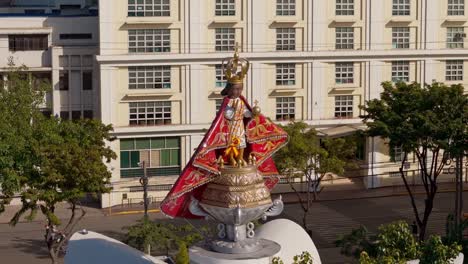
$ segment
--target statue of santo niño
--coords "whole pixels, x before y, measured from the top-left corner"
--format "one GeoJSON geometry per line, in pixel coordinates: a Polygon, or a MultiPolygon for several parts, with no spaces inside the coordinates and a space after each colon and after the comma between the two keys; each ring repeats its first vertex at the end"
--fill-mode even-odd
{"type": "Polygon", "coordinates": [[[243,89],[243,83],[249,69],[249,61],[239,57],[237,47],[234,56],[223,60],[222,65],[223,71],[227,81],[227,85],[221,93],[224,98],[219,111],[202,141],[171,190],[161,205],[162,212],[171,217],[200,218],[200,215],[195,215],[189,208],[192,200],[201,200],[204,192],[208,184],[220,178],[222,171],[233,169],[245,169],[260,177],[260,181],[267,191],[269,196],[269,191],[278,181],[278,173],[271,155],[287,143],[287,133],[262,114],[258,106],[251,107],[242,95],[243,89]]]}

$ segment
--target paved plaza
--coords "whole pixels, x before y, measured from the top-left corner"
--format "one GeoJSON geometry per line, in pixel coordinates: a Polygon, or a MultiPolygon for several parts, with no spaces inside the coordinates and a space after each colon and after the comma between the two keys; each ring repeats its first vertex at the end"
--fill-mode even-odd
{"type": "MultiPolygon", "coordinates": [[[[321,201],[313,204],[309,218],[309,223],[313,230],[313,239],[319,249],[323,263],[346,263],[345,258],[339,254],[339,250],[334,247],[334,242],[339,235],[348,233],[354,228],[364,225],[373,231],[381,224],[401,219],[412,221],[413,217],[408,196],[391,196],[389,197],[354,199],[347,200],[321,201]]],[[[45,221],[41,219],[31,222],[21,222],[16,227],[12,227],[7,224],[7,217],[11,210],[5,215],[0,216],[0,255],[2,259],[1,263],[31,263],[44,264],[49,263],[47,252],[42,238],[45,221]]],[[[124,233],[123,227],[131,225],[141,218],[141,214],[107,216],[103,211],[95,208],[89,208],[85,219],[80,223],[79,228],[86,228],[121,240],[124,233]]],[[[430,219],[429,228],[430,233],[444,233],[445,217],[454,209],[454,193],[440,193],[436,198],[433,214],[430,219]]],[[[300,223],[302,216],[300,207],[296,204],[287,204],[285,211],[281,217],[291,219],[300,223]]],[[[163,221],[164,217],[159,213],[154,213],[150,215],[152,219],[163,221]]],[[[422,197],[419,195],[417,205],[422,206],[422,197]]],[[[468,197],[464,201],[466,211],[468,211],[468,197]]],[[[198,221],[190,221],[196,225],[198,221]]],[[[64,213],[58,215],[64,217],[64,213]]],[[[63,211],[63,207],[58,211],[63,211]]]]}

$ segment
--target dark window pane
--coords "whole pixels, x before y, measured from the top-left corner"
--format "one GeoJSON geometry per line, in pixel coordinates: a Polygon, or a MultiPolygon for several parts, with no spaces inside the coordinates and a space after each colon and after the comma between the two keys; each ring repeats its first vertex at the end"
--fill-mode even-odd
{"type": "Polygon", "coordinates": [[[121,139],[120,142],[120,149],[123,150],[133,150],[134,148],[134,139],[121,139]]]}
{"type": "Polygon", "coordinates": [[[121,151],[120,154],[120,164],[121,168],[129,168],[130,166],[130,152],[126,151],[121,151]]]}
{"type": "Polygon", "coordinates": [[[93,88],[93,84],[92,71],[84,71],[83,74],[82,78],[83,80],[83,90],[92,90],[93,88]]]}
{"type": "Polygon", "coordinates": [[[161,150],[161,166],[169,166],[171,165],[170,162],[171,161],[170,156],[170,150],[161,150]]]}
{"type": "Polygon", "coordinates": [[[136,168],[139,167],[140,157],[140,152],[138,151],[133,151],[131,152],[130,153],[130,165],[132,168],[136,168]]]}
{"type": "Polygon", "coordinates": [[[92,34],[90,33],[70,33],[66,34],[60,34],[60,39],[92,39],[92,34]]]}
{"type": "Polygon", "coordinates": [[[69,90],[69,76],[68,71],[62,71],[60,72],[59,81],[59,90],[69,90]]]}
{"type": "Polygon", "coordinates": [[[61,111],[60,114],[60,118],[63,119],[67,119],[68,121],[69,117],[69,112],[67,111],[61,111]]]}
{"type": "Polygon", "coordinates": [[[93,117],[93,110],[84,110],[83,113],[83,118],[88,119],[93,119],[94,115],[93,117]]]}
{"type": "Polygon", "coordinates": [[[81,111],[72,111],[72,120],[79,120],[81,117],[81,111]]]}

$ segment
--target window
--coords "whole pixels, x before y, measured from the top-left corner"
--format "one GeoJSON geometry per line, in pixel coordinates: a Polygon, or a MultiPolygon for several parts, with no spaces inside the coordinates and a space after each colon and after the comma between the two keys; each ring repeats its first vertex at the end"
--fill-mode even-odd
{"type": "Polygon", "coordinates": [[[295,41],[296,37],[295,28],[277,28],[276,31],[276,50],[295,50],[295,41]]]}
{"type": "Polygon", "coordinates": [[[336,31],[336,44],[335,48],[338,49],[354,49],[354,28],[350,27],[339,27],[335,29],[336,31]]]}
{"type": "Polygon", "coordinates": [[[336,12],[335,10],[336,15],[354,15],[354,0],[336,0],[336,12]]]}
{"type": "Polygon", "coordinates": [[[216,113],[218,113],[221,107],[223,100],[224,99],[215,99],[215,105],[216,113]]]}
{"type": "Polygon", "coordinates": [[[410,0],[393,0],[392,11],[392,15],[395,16],[409,16],[411,7],[410,0]]]}
{"type": "Polygon", "coordinates": [[[59,76],[59,90],[69,90],[69,72],[65,70],[66,71],[60,71],[59,76]]]}
{"type": "Polygon", "coordinates": [[[143,66],[141,67],[128,67],[129,77],[129,89],[167,89],[171,88],[171,66],[143,66]]]}
{"type": "Polygon", "coordinates": [[[446,62],[446,81],[462,81],[463,79],[463,61],[461,60],[449,60],[447,61],[446,62]]]}
{"type": "Polygon", "coordinates": [[[399,82],[409,82],[409,61],[396,61],[392,62],[392,73],[391,71],[392,78],[392,82],[396,83],[399,82]]]}
{"type": "Polygon", "coordinates": [[[26,15],[43,15],[45,14],[45,10],[43,9],[25,9],[24,12],[26,15]]]}
{"type": "Polygon", "coordinates": [[[128,17],[140,16],[138,17],[147,16],[170,16],[170,0],[128,0],[128,17]]]}
{"type": "Polygon", "coordinates": [[[181,153],[180,138],[176,137],[161,137],[159,138],[146,138],[124,139],[120,139],[120,159],[121,177],[123,178],[143,176],[143,170],[140,166],[140,162],[145,161],[148,176],[165,176],[178,175],[180,172],[181,161],[180,160],[181,153]]]}
{"type": "Polygon", "coordinates": [[[84,110],[83,113],[83,118],[86,119],[93,119],[94,115],[93,117],[93,110],[84,110]]]}
{"type": "Polygon", "coordinates": [[[70,118],[70,114],[69,111],[60,111],[60,118],[66,120],[68,120],[70,118]]]}
{"type": "Polygon", "coordinates": [[[171,52],[170,43],[170,29],[139,29],[137,30],[129,30],[129,53],[142,53],[165,52],[171,52]]]}
{"type": "Polygon", "coordinates": [[[338,118],[348,118],[353,117],[353,96],[351,95],[347,95],[343,96],[335,96],[335,117],[338,118]]]}
{"type": "Polygon", "coordinates": [[[276,64],[276,85],[283,86],[291,85],[295,85],[295,72],[296,64],[292,63],[278,63],[280,64],[276,64]]]}
{"type": "Polygon", "coordinates": [[[81,117],[81,111],[77,110],[73,110],[75,111],[72,111],[72,120],[79,120],[81,117]]]}
{"type": "Polygon", "coordinates": [[[67,39],[65,40],[72,39],[74,40],[79,39],[92,39],[92,34],[90,33],[71,33],[67,34],[60,34],[59,38],[62,39],[67,39]]]}
{"type": "Polygon", "coordinates": [[[399,162],[403,161],[405,152],[404,154],[402,147],[400,146],[396,146],[395,148],[394,146],[392,153],[392,160],[395,162],[399,162]]]}
{"type": "Polygon", "coordinates": [[[215,50],[218,51],[233,51],[235,47],[235,29],[233,28],[216,28],[215,31],[215,50]]]}
{"type": "Polygon", "coordinates": [[[60,9],[65,10],[72,10],[81,9],[81,5],[65,4],[64,5],[60,5],[60,9]]]}
{"type": "Polygon", "coordinates": [[[276,98],[276,120],[280,121],[287,120],[294,120],[295,118],[295,97],[280,97],[276,98]]]}
{"type": "Polygon", "coordinates": [[[451,16],[463,16],[464,14],[464,0],[448,0],[448,15],[451,16]]]}
{"type": "Polygon", "coordinates": [[[465,35],[463,27],[447,27],[447,48],[464,48],[464,39],[465,35]]]}
{"type": "Polygon", "coordinates": [[[40,34],[36,35],[8,35],[9,46],[9,50],[12,51],[21,51],[42,50],[47,50],[48,48],[48,35],[44,34],[38,35],[40,34]]]}
{"type": "Polygon", "coordinates": [[[218,16],[235,16],[235,0],[216,0],[215,5],[215,15],[218,16]]]}
{"type": "Polygon", "coordinates": [[[224,88],[226,85],[227,81],[222,69],[222,65],[215,65],[215,69],[216,83],[216,87],[219,88],[224,88]]]}
{"type": "Polygon", "coordinates": [[[85,90],[92,90],[93,88],[93,82],[92,71],[83,71],[82,76],[82,89],[85,90]]]}
{"type": "Polygon", "coordinates": [[[296,13],[296,1],[294,0],[277,0],[276,7],[276,15],[279,16],[294,16],[296,13]]]}
{"type": "Polygon", "coordinates": [[[135,102],[129,104],[129,125],[156,125],[171,124],[171,102],[165,101],[158,101],[156,102],[135,102]]]}
{"type": "Polygon", "coordinates": [[[340,63],[335,63],[335,80],[336,84],[350,84],[354,83],[354,63],[352,62],[338,62],[340,63]]]}
{"type": "Polygon", "coordinates": [[[393,27],[392,30],[392,47],[395,49],[409,49],[410,47],[410,28],[408,27],[393,27]]]}

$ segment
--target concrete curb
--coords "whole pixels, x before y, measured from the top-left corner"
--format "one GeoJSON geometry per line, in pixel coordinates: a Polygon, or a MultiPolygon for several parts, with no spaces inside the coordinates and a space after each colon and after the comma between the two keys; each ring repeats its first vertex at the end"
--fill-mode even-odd
{"type": "MultiPolygon", "coordinates": [[[[130,210],[128,211],[123,211],[114,213],[110,213],[105,214],[108,216],[123,215],[139,214],[143,214],[144,212],[144,210],[130,210]]],[[[148,213],[159,213],[160,211],[160,209],[152,209],[148,210],[148,213]]]]}

